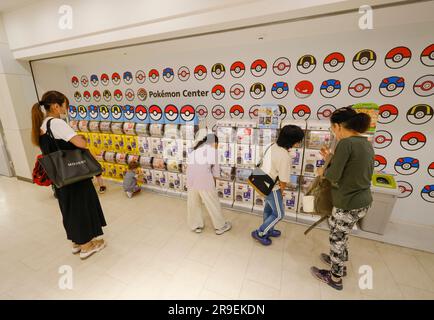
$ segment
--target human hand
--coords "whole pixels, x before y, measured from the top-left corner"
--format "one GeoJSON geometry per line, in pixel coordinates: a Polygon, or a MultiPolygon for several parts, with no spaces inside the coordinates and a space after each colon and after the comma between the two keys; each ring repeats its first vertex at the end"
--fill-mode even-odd
{"type": "Polygon", "coordinates": [[[320,151],[321,156],[325,159],[331,154],[331,150],[328,147],[324,146],[323,146],[320,151]]]}

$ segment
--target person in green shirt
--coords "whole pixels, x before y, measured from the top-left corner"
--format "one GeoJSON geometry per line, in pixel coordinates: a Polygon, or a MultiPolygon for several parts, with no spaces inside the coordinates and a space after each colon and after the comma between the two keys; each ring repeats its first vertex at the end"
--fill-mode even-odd
{"type": "MultiPolygon", "coordinates": [[[[371,117],[365,113],[358,113],[350,107],[336,109],[331,116],[331,129],[338,142],[330,164],[323,172],[318,172],[332,183],[332,202],[334,207],[331,215],[328,220],[330,228],[330,255],[323,253],[319,256],[323,262],[330,266],[332,270],[326,270],[312,267],[311,271],[314,276],[337,290],[343,290],[342,277],[346,275],[345,262],[349,260],[347,247],[348,235],[356,223],[365,216],[372,203],[372,197],[370,189],[374,165],[374,151],[372,145],[362,134],[366,132],[370,125],[371,117]]],[[[332,154],[328,148],[322,148],[321,153],[324,159],[332,154]]]]}

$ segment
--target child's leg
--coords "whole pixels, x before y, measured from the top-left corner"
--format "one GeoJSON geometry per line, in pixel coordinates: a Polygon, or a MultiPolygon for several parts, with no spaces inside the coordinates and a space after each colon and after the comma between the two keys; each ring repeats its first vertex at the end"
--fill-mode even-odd
{"type": "Polygon", "coordinates": [[[226,221],[222,213],[221,207],[217,193],[215,190],[211,190],[213,191],[201,191],[200,193],[200,197],[201,197],[206,208],[210,216],[215,229],[219,229],[223,228],[226,222],[226,221]]]}
{"type": "Polygon", "coordinates": [[[273,190],[266,198],[266,206],[268,203],[272,210],[272,214],[268,216],[262,225],[258,228],[259,236],[264,236],[273,229],[276,224],[283,218],[284,214],[284,209],[282,195],[280,190],[273,190]]]}
{"type": "Polygon", "coordinates": [[[95,177],[97,181],[98,186],[104,186],[104,184],[103,180],[102,175],[97,175],[99,176],[95,176],[95,177]]]}
{"type": "Polygon", "coordinates": [[[201,198],[199,192],[199,191],[191,189],[192,190],[188,190],[187,200],[188,214],[187,221],[188,219],[188,224],[192,230],[194,230],[198,228],[203,228],[204,226],[203,218],[202,213],[202,207],[201,198]]]}

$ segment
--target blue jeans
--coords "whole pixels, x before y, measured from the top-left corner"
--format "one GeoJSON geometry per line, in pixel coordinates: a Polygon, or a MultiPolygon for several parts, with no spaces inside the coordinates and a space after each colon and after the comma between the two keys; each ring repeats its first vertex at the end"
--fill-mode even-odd
{"type": "Polygon", "coordinates": [[[281,220],[283,219],[284,215],[284,210],[283,199],[282,194],[280,189],[274,190],[265,198],[265,206],[263,215],[264,221],[262,225],[258,229],[260,236],[263,236],[273,231],[275,225],[281,220]]]}

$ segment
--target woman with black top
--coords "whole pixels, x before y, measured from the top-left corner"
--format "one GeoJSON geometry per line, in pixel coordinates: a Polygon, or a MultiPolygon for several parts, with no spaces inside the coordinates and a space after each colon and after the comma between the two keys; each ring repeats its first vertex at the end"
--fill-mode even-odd
{"type": "MultiPolygon", "coordinates": [[[[105,242],[101,239],[95,239],[103,234],[102,227],[107,225],[104,216],[97,194],[91,179],[87,179],[70,185],[55,189],[63,219],[63,224],[67,235],[67,239],[72,241],[72,254],[80,253],[80,258],[84,259],[99,251],[105,247],[105,242]]],[[[61,150],[72,150],[78,148],[86,148],[86,141],[84,137],[76,134],[74,130],[62,119],[66,117],[67,109],[69,102],[65,95],[56,91],[48,91],[42,96],[42,100],[32,106],[32,142],[37,146],[39,146],[43,154],[47,154],[56,151],[56,141],[61,150]],[[48,129],[51,129],[52,137],[47,134],[48,129]],[[45,111],[45,116],[42,111],[42,107],[45,111]]]]}

